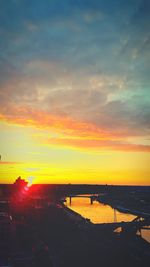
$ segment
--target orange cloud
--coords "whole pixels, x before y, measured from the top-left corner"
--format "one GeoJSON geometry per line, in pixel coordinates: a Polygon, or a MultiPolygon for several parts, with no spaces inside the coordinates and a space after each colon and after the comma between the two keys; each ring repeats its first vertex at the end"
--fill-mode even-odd
{"type": "Polygon", "coordinates": [[[99,151],[102,150],[111,150],[128,152],[132,151],[137,152],[150,152],[150,146],[146,145],[142,145],[132,144],[125,142],[124,143],[116,140],[117,141],[107,140],[86,140],[81,139],[53,138],[49,138],[48,140],[44,140],[44,143],[53,146],[63,146],[71,148],[77,148],[86,150],[87,149],[99,151]]]}
{"type": "Polygon", "coordinates": [[[0,165],[10,165],[14,164],[15,165],[16,164],[20,164],[20,162],[10,162],[4,161],[0,161],[0,165]]]}
{"type": "MultiPolygon", "coordinates": [[[[60,116],[52,114],[50,114],[44,111],[40,111],[32,109],[28,107],[16,107],[12,106],[9,111],[9,114],[6,113],[0,114],[0,120],[3,121],[7,121],[5,122],[26,126],[33,126],[39,128],[49,129],[54,130],[59,133],[61,133],[65,135],[74,136],[75,138],[94,139],[112,139],[116,139],[116,136],[110,132],[109,132],[104,129],[98,127],[93,124],[74,120],[68,116],[60,116]]],[[[118,139],[120,137],[118,136],[117,136],[118,139]]]]}
{"type": "Polygon", "coordinates": [[[116,133],[110,132],[95,125],[90,123],[79,121],[74,120],[68,116],[60,116],[48,113],[44,111],[35,110],[30,107],[26,106],[9,106],[9,114],[7,111],[0,114],[0,120],[19,125],[28,126],[32,126],[38,128],[45,129],[49,129],[59,134],[59,138],[51,138],[46,140],[43,136],[43,140],[37,140],[40,142],[46,144],[58,146],[66,146],[64,147],[83,149],[104,150],[129,151],[137,151],[150,152],[150,146],[146,145],[128,143],[123,135],[116,133]]]}

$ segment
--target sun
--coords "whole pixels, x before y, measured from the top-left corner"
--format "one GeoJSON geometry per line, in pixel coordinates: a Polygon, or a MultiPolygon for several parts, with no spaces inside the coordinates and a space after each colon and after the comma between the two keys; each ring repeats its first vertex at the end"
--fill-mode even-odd
{"type": "Polygon", "coordinates": [[[35,178],[36,177],[29,176],[31,177],[29,177],[26,179],[28,183],[28,186],[31,186],[32,185],[35,178]]]}

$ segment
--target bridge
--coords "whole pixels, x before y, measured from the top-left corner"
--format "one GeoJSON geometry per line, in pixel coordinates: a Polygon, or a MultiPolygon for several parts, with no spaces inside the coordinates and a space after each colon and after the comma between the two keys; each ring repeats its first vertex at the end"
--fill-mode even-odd
{"type": "Polygon", "coordinates": [[[86,194],[84,195],[71,195],[67,196],[69,197],[69,202],[71,206],[72,202],[72,198],[77,198],[75,197],[80,198],[89,198],[90,200],[90,204],[93,204],[93,201],[96,201],[99,196],[99,194],[86,194]]]}

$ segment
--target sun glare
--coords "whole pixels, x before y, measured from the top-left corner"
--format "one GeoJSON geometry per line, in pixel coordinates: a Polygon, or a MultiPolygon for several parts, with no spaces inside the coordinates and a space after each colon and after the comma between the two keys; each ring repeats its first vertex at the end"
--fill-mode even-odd
{"type": "Polygon", "coordinates": [[[30,177],[32,176],[29,177],[26,179],[28,183],[28,186],[31,186],[33,183],[33,179],[34,181],[35,177],[30,177]]]}

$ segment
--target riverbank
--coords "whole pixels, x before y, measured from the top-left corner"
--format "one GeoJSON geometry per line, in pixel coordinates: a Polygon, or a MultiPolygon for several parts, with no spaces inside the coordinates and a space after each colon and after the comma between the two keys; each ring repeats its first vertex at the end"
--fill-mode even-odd
{"type": "Polygon", "coordinates": [[[125,267],[142,266],[148,267],[150,258],[149,244],[140,237],[133,234],[127,235],[128,234],[122,235],[113,232],[111,228],[108,224],[102,225],[99,228],[97,225],[91,224],[86,227],[79,227],[80,223],[79,224],[70,216],[68,216],[68,212],[75,215],[73,211],[68,210],[66,214],[66,208],[60,206],[56,204],[51,206],[43,212],[44,211],[38,211],[38,213],[33,212],[30,216],[29,220],[34,226],[38,235],[48,246],[52,254],[53,261],[57,267],[81,267],[85,266],[90,267],[102,266],[111,267],[121,266],[125,267]]]}
{"type": "Polygon", "coordinates": [[[146,211],[137,210],[138,205],[136,202],[136,206],[131,208],[129,203],[124,202],[122,201],[120,205],[120,200],[115,200],[115,201],[109,197],[109,200],[104,194],[104,196],[97,199],[97,200],[99,203],[103,203],[103,204],[111,206],[112,208],[119,211],[120,212],[126,213],[128,214],[132,214],[138,217],[145,218],[150,218],[150,213],[148,209],[148,213],[146,209],[146,211]]]}
{"type": "MultiPolygon", "coordinates": [[[[59,200],[69,194],[69,190],[65,190],[61,188],[57,187],[57,192],[53,195],[50,187],[45,185],[35,192],[31,190],[27,200],[28,206],[20,205],[18,210],[14,208],[17,206],[12,206],[11,213],[15,230],[12,245],[9,251],[3,251],[8,254],[10,265],[12,267],[24,267],[37,266],[33,264],[38,262],[38,254],[42,255],[40,259],[44,263],[39,266],[45,267],[44,262],[47,257],[51,256],[53,267],[94,267],[98,266],[113,267],[125,266],[132,267],[134,266],[139,267],[149,267],[150,257],[150,245],[133,231],[124,231],[124,233],[114,232],[114,226],[116,230],[117,225],[107,223],[98,225],[87,222],[85,218],[61,204],[59,200]]],[[[107,196],[114,204],[122,204],[127,201],[121,197],[117,199],[116,193],[113,201],[113,196],[111,192],[107,196]]],[[[72,195],[73,189],[71,189],[70,193],[72,195]]],[[[94,204],[90,206],[94,208],[94,204]]],[[[78,195],[79,193],[79,186],[78,189],[78,195]]],[[[88,193],[85,189],[84,192],[88,193]]],[[[119,189],[113,189],[114,191],[119,189]]]]}

